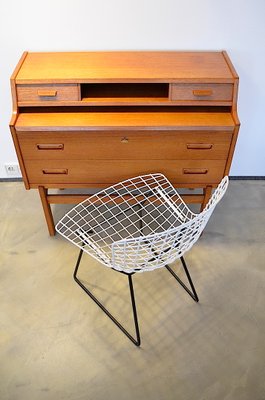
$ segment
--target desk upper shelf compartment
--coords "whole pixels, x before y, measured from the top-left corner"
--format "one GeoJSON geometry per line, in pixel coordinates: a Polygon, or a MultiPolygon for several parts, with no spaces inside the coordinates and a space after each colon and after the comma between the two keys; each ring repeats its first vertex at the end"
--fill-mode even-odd
{"type": "Polygon", "coordinates": [[[231,106],[236,97],[236,86],[237,76],[225,52],[151,52],[111,52],[49,53],[24,53],[21,61],[11,79],[14,103],[19,107],[44,106],[92,106],[163,105],[202,105],[231,106]]]}
{"type": "Polygon", "coordinates": [[[169,83],[93,83],[89,83],[87,84],[81,84],[81,100],[90,103],[122,103],[120,104],[129,103],[145,103],[152,102],[152,103],[159,102],[168,101],[169,95],[169,83]]]}

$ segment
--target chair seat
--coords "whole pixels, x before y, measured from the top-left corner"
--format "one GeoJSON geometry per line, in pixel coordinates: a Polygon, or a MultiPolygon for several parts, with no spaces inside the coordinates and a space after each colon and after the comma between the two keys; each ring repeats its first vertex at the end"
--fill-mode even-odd
{"type": "MultiPolygon", "coordinates": [[[[106,265],[114,268],[112,257],[113,244],[123,240],[146,237],[164,232],[188,222],[196,216],[185,204],[175,189],[162,174],[151,174],[130,179],[108,188],[90,197],[72,209],[56,226],[57,231],[88,253],[106,265]]],[[[141,252],[149,252],[148,247],[142,247],[141,252]]],[[[151,257],[147,253],[145,257],[151,257]]]]}

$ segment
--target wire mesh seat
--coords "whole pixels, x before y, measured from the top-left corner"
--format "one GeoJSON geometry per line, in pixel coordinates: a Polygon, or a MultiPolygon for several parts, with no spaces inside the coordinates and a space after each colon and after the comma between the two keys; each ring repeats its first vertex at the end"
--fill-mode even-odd
{"type": "Polygon", "coordinates": [[[56,225],[56,229],[61,235],[81,249],[74,272],[74,279],[130,339],[138,346],[140,345],[140,336],[132,280],[132,274],[166,267],[194,300],[199,301],[183,256],[199,238],[215,207],[224,195],[228,185],[228,177],[223,178],[203,211],[198,214],[193,213],[183,201],[176,190],[164,175],[158,173],[135,177],[111,186],[88,198],[69,211],[56,225]],[[136,339],[121,325],[81,282],[77,277],[77,273],[83,252],[87,253],[105,266],[128,275],[136,334],[136,339]],[[184,284],[168,265],[178,259],[180,259],[190,285],[191,290],[184,284]]]}

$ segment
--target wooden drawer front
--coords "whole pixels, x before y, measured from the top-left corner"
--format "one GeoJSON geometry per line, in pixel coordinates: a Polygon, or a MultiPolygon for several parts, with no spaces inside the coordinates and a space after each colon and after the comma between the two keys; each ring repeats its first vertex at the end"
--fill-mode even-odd
{"type": "Polygon", "coordinates": [[[19,143],[24,159],[49,160],[71,159],[96,160],[101,159],[108,160],[132,159],[139,160],[151,160],[200,159],[226,159],[228,154],[232,136],[231,132],[174,132],[164,131],[145,133],[147,132],[125,132],[71,132],[65,133],[38,132],[18,133],[19,143]]]}
{"type": "Polygon", "coordinates": [[[171,84],[171,100],[176,101],[178,100],[183,101],[195,100],[200,101],[232,101],[233,84],[171,84]]]}
{"type": "Polygon", "coordinates": [[[37,85],[31,84],[33,85],[17,85],[17,91],[18,103],[38,102],[65,101],[78,101],[80,97],[79,92],[79,85],[75,84],[58,84],[54,85],[50,84],[41,85],[37,85]]]}
{"type": "Polygon", "coordinates": [[[165,174],[172,183],[218,183],[221,179],[223,175],[225,166],[225,160],[207,160],[203,161],[197,160],[183,160],[179,161],[165,160],[148,160],[144,161],[138,160],[129,160],[117,161],[111,160],[87,161],[63,160],[59,161],[55,160],[44,161],[38,160],[27,160],[25,164],[29,180],[31,185],[48,184],[109,184],[141,174],[161,172],[165,174]]]}

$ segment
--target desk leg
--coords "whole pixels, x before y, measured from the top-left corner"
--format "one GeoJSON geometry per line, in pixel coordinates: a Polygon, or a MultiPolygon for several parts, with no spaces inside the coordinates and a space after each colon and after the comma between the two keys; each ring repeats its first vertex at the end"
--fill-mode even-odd
{"type": "Polygon", "coordinates": [[[47,199],[47,188],[46,190],[43,186],[39,186],[38,188],[40,197],[42,204],[43,209],[45,216],[48,229],[50,236],[54,236],[55,234],[55,227],[50,205],[47,199]]]}
{"type": "Polygon", "coordinates": [[[205,186],[207,187],[203,189],[203,193],[204,197],[203,202],[202,202],[200,211],[201,213],[207,204],[211,196],[213,187],[211,186],[205,186]]]}

